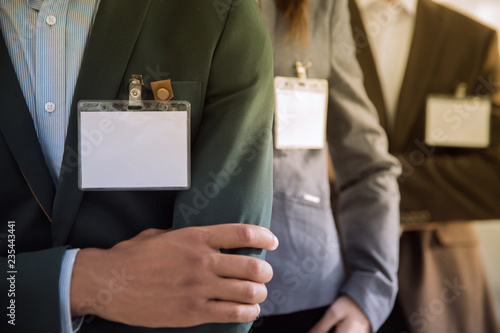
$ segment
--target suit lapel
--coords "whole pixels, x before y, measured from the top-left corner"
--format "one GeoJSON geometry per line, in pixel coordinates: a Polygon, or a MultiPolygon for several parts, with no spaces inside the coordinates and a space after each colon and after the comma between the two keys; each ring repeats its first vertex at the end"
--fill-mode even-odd
{"type": "Polygon", "coordinates": [[[0,32],[0,67],[2,70],[2,78],[0,81],[0,131],[8,145],[21,171],[38,203],[49,220],[51,220],[52,214],[52,206],[55,193],[55,188],[43,155],[34,126],[33,121],[20,86],[4,40],[0,32]]]}
{"type": "Polygon", "coordinates": [[[356,45],[357,54],[357,58],[364,75],[365,87],[367,94],[377,110],[382,127],[387,131],[387,117],[386,108],[379,76],[374,59],[365,28],[363,24],[359,9],[355,0],[349,0],[349,8],[351,15],[351,24],[356,45]]]}
{"type": "Polygon", "coordinates": [[[78,189],[77,120],[77,102],[83,99],[106,100],[112,100],[116,98],[129,59],[134,47],[150,4],[150,0],[139,1],[135,0],[101,0],[101,2],[83,58],[74,94],[71,111],[60,178],[54,203],[53,213],[53,242],[55,247],[65,244],[83,196],[83,192],[78,189]]]}
{"type": "Polygon", "coordinates": [[[425,100],[427,88],[431,81],[439,61],[442,42],[446,35],[447,25],[446,16],[444,16],[437,5],[428,0],[419,0],[418,5],[414,33],[406,71],[401,89],[397,110],[393,139],[393,147],[395,151],[401,151],[407,143],[412,128],[422,107],[425,100]]]}

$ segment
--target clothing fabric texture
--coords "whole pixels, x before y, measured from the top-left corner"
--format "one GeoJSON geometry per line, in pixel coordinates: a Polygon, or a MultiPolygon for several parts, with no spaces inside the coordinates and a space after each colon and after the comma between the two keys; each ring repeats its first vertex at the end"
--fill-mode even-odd
{"type": "MultiPolygon", "coordinates": [[[[271,45],[257,6],[253,0],[221,1],[220,6],[193,0],[102,0],[84,54],[72,101],[60,175],[56,187],[47,166],[33,122],[4,40],[0,38],[0,67],[2,76],[0,94],[0,234],[7,234],[7,221],[16,221],[16,268],[19,273],[16,280],[16,327],[8,326],[6,319],[0,323],[0,332],[60,332],[59,281],[62,258],[68,248],[108,248],[149,228],[177,228],[225,223],[243,223],[269,226],[272,200],[272,163],[271,134],[273,110],[271,45]],[[143,74],[145,82],[145,99],[153,99],[150,85],[152,81],[171,79],[176,98],[191,102],[191,189],[186,191],[151,191],[83,192],[78,189],[78,162],[76,104],[83,99],[105,100],[128,99],[128,83],[132,74],[143,74]]],[[[113,323],[94,316],[84,320],[81,332],[149,332],[154,330],[113,323]]],[[[241,324],[213,324],[183,329],[157,329],[153,332],[239,332],[248,330],[251,323],[241,324]]],[[[7,242],[0,242],[1,266],[7,266],[7,242]]],[[[264,257],[261,250],[241,249],[234,252],[264,257]]],[[[1,290],[8,290],[5,270],[1,270],[1,290]]],[[[2,307],[7,308],[8,297],[2,297],[2,307]]]]}
{"type": "MultiPolygon", "coordinates": [[[[307,332],[311,328],[310,323],[318,322],[327,310],[328,306],[317,308],[282,315],[268,316],[261,317],[255,321],[250,330],[249,333],[268,333],[285,332],[289,333],[300,332],[302,333],[307,332]]],[[[335,327],[328,331],[328,333],[332,333],[335,331],[335,327]]]]}
{"type": "Polygon", "coordinates": [[[348,294],[366,313],[375,331],[390,313],[397,289],[397,261],[399,230],[397,178],[400,171],[399,162],[387,153],[387,139],[378,123],[377,115],[363,88],[362,75],[358,64],[346,55],[355,48],[350,28],[347,1],[312,0],[309,21],[309,44],[306,51],[288,39],[288,23],[273,0],[260,0],[260,7],[273,44],[276,76],[296,77],[295,61],[312,64],[307,73],[309,78],[327,79],[329,83],[329,96],[327,140],[331,151],[342,197],[337,224],[338,232],[331,212],[327,168],[328,149],[309,150],[305,149],[274,150],[274,196],[271,229],[280,239],[280,247],[266,256],[274,270],[274,277],[268,285],[269,297],[261,306],[263,316],[280,315],[331,305],[340,294],[348,294]],[[346,268],[342,263],[340,240],[345,250],[350,275],[346,275],[346,268]],[[314,203],[309,197],[319,198],[314,203]]]}
{"type": "Polygon", "coordinates": [[[400,0],[396,1],[376,0],[366,0],[357,2],[361,9],[361,14],[363,22],[367,22],[367,37],[372,48],[374,58],[380,78],[380,82],[383,90],[387,114],[386,114],[388,129],[392,131],[394,127],[397,104],[401,86],[405,71],[415,22],[417,0],[400,0]]]}
{"type": "MultiPolygon", "coordinates": [[[[74,90],[88,36],[97,11],[99,0],[85,2],[55,1],[51,0],[27,2],[0,0],[0,20],[3,36],[28,108],[33,119],[34,126],[47,164],[53,180],[57,184],[64,148],[64,144],[74,90]]],[[[61,333],[73,332],[70,310],[70,284],[73,264],[78,249],[66,252],[61,269],[60,285],[61,333]]]]}
{"type": "Polygon", "coordinates": [[[40,2],[1,0],[0,5],[0,16],[2,27],[2,32],[35,127],[47,165],[56,185],[60,169],[64,150],[64,146],[72,99],[85,46],[96,12],[98,1],[77,2],[65,1],[58,2],[50,0],[40,2]]]}
{"type": "MultiPolygon", "coordinates": [[[[465,221],[499,218],[500,214],[498,199],[500,195],[500,89],[500,65],[497,36],[495,31],[451,9],[427,0],[419,0],[409,58],[397,106],[394,130],[389,136],[390,150],[403,164],[403,173],[399,180],[401,196],[401,221],[404,232],[400,241],[399,292],[394,313],[379,332],[401,332],[401,318],[406,324],[405,330],[413,333],[474,332],[493,333],[499,331],[482,266],[477,240],[472,224],[465,221]],[[431,147],[424,144],[426,97],[430,94],[453,94],[461,82],[467,83],[467,95],[488,95],[492,97],[491,145],[484,149],[474,149],[431,147]]],[[[355,0],[350,0],[351,23],[357,47],[356,54],[364,73],[366,90],[378,111],[382,126],[387,129],[386,106],[369,39],[355,0]]]]}

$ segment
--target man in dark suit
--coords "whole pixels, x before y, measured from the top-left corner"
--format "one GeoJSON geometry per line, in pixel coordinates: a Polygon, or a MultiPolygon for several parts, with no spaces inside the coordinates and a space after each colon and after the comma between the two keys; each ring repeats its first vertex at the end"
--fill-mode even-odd
{"type": "Polygon", "coordinates": [[[404,168],[400,178],[402,234],[400,252],[399,281],[400,288],[395,310],[380,332],[415,332],[492,333],[498,330],[481,262],[476,235],[471,223],[466,221],[498,218],[500,214],[500,118],[500,67],[497,37],[495,31],[463,15],[429,0],[380,2],[378,9],[369,9],[373,2],[351,0],[350,5],[353,34],[357,44],[357,57],[365,75],[365,87],[379,114],[381,123],[388,133],[391,153],[398,157],[404,168]],[[465,87],[467,95],[480,96],[486,95],[492,98],[490,145],[486,148],[440,147],[424,144],[426,117],[426,98],[432,94],[452,95],[465,87]],[[404,60],[401,82],[397,82],[398,72],[390,72],[404,60]],[[391,29],[391,24],[397,28],[390,33],[401,38],[384,39],[385,29],[391,29]],[[394,43],[379,51],[379,43],[394,43]],[[393,50],[399,54],[387,63],[392,56],[387,50],[393,50]],[[405,37],[411,41],[406,51],[405,37]],[[383,69],[388,68],[389,76],[383,69]],[[391,90],[395,98],[391,100],[391,90]]]}
{"type": "MultiPolygon", "coordinates": [[[[9,236],[0,243],[2,269],[1,284],[3,314],[0,326],[2,332],[68,332],[62,318],[95,315],[83,321],[82,332],[149,332],[151,328],[167,327],[154,332],[244,332],[251,326],[247,322],[256,319],[266,294],[265,284],[272,276],[271,267],[262,260],[263,250],[276,249],[277,239],[265,227],[269,226],[272,196],[272,162],[271,129],[273,113],[272,53],[268,36],[254,1],[132,0],[95,0],[96,13],[93,19],[89,2],[19,1],[1,0],[2,37],[0,41],[0,208],[0,234],[9,236]],[[143,74],[147,90],[152,82],[171,78],[175,98],[191,102],[191,189],[184,191],[149,191],[83,192],[78,189],[77,136],[77,103],[81,100],[127,100],[129,80],[132,74],[143,74]],[[41,150],[39,120],[29,107],[30,85],[20,69],[34,58],[40,66],[28,73],[35,77],[51,66],[58,66],[56,58],[21,52],[16,47],[30,49],[31,34],[36,30],[36,39],[56,31],[62,24],[68,38],[49,35],[48,44],[39,43],[35,52],[59,52],[72,59],[74,50],[69,47],[58,48],[51,44],[62,42],[72,45],[83,30],[76,23],[83,15],[89,23],[95,19],[82,56],[81,65],[69,62],[64,69],[80,68],[71,104],[66,111],[68,120],[62,163],[47,164],[51,147],[41,150]],[[68,248],[79,248],[71,276],[61,275],[68,248]],[[61,286],[71,280],[68,307],[63,306],[65,295],[61,286]],[[57,11],[66,2],[66,11],[57,11]]],[[[45,111],[54,115],[65,111],[63,105],[45,103],[45,111]]],[[[55,89],[55,85],[44,85],[35,80],[32,89],[55,89]]],[[[47,80],[57,73],[42,75],[47,80]]]]}

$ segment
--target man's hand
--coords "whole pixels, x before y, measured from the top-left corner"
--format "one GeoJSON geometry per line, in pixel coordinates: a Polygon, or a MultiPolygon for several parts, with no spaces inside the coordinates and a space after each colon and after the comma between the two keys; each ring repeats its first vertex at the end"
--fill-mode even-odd
{"type": "Polygon", "coordinates": [[[370,325],[369,320],[359,306],[348,296],[341,296],[331,305],[322,318],[308,333],[327,333],[332,327],[336,326],[335,333],[370,333],[370,325]]]}
{"type": "Polygon", "coordinates": [[[272,279],[272,268],[266,261],[242,255],[221,254],[220,249],[255,248],[274,250],[278,245],[278,239],[268,230],[258,226],[238,224],[227,224],[206,227],[194,227],[171,231],[152,229],[146,230],[130,240],[124,241],[107,250],[93,249],[83,249],[78,253],[73,270],[70,296],[72,315],[77,316],[92,314],[108,320],[135,326],[154,327],[187,327],[205,323],[248,322],[253,320],[259,315],[260,309],[258,304],[264,301],[267,295],[267,290],[264,284],[272,279]]]}

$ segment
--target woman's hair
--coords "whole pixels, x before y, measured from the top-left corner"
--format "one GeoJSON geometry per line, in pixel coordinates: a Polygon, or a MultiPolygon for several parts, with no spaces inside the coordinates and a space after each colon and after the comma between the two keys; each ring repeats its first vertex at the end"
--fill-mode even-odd
{"type": "Polygon", "coordinates": [[[289,24],[289,31],[286,39],[292,38],[294,44],[300,43],[303,50],[307,48],[309,39],[308,23],[310,8],[310,0],[275,0],[278,9],[282,11],[289,24]]]}

